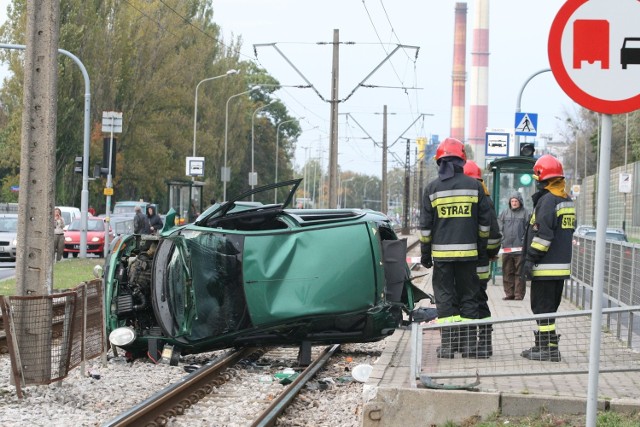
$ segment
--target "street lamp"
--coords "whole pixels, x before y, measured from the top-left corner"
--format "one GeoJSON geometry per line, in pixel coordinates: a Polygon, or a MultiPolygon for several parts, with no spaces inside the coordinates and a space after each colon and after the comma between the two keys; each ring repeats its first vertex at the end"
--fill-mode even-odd
{"type": "Polygon", "coordinates": [[[238,74],[240,71],[233,69],[229,69],[225,74],[217,76],[204,79],[200,81],[197,85],[195,90],[194,109],[194,114],[193,137],[193,157],[197,156],[196,155],[196,128],[197,122],[198,100],[198,90],[200,85],[204,82],[214,80],[231,75],[238,74]]]}
{"type": "Polygon", "coordinates": [[[343,189],[342,189],[344,201],[344,205],[343,208],[346,208],[346,183],[352,181],[353,181],[354,177],[343,180],[342,181],[342,185],[343,189]]]}
{"type": "Polygon", "coordinates": [[[363,196],[363,209],[366,208],[366,187],[368,183],[374,181],[375,179],[376,178],[372,178],[364,183],[363,196]]]}
{"type": "Polygon", "coordinates": [[[229,103],[233,98],[247,94],[251,92],[260,88],[261,87],[257,85],[246,91],[233,95],[229,97],[226,103],[225,118],[225,127],[224,150],[224,164],[222,172],[223,190],[223,201],[227,201],[226,194],[226,183],[230,178],[230,174],[227,167],[228,136],[228,117],[229,103]]]}
{"type": "MultiPolygon", "coordinates": [[[[274,98],[270,102],[257,108],[252,114],[251,129],[251,171],[249,175],[249,183],[250,184],[252,191],[257,183],[257,176],[255,173],[254,161],[254,157],[255,135],[255,128],[254,130],[255,117],[258,112],[266,108],[276,102],[274,98]]],[[[254,197],[252,193],[251,199],[253,202],[254,197]]]]}
{"type": "MultiPolygon", "coordinates": [[[[275,160],[275,176],[274,183],[278,183],[278,162],[279,140],[279,130],[281,125],[287,123],[292,122],[298,120],[304,120],[305,118],[304,116],[299,119],[292,119],[283,121],[279,123],[276,127],[276,137],[275,160]]],[[[277,188],[274,191],[274,203],[277,204],[277,188]]]]}

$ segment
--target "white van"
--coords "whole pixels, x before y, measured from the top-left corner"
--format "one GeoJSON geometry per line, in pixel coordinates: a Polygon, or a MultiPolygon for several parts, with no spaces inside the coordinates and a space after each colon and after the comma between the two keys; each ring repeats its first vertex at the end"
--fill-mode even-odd
{"type": "Polygon", "coordinates": [[[64,219],[65,227],[69,225],[74,219],[78,219],[81,217],[81,213],[80,209],[75,207],[61,206],[57,206],[61,211],[63,219],[64,219]]]}

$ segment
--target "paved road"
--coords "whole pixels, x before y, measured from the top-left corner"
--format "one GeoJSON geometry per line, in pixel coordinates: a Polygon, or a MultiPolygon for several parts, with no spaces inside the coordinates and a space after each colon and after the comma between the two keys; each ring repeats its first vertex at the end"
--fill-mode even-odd
{"type": "Polygon", "coordinates": [[[0,262],[0,280],[10,277],[14,276],[15,274],[15,262],[0,262]]]}

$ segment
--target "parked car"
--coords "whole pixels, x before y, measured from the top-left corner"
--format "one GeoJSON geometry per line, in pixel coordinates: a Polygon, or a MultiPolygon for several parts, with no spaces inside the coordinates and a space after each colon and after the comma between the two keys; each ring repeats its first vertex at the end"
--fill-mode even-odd
{"type": "MultiPolygon", "coordinates": [[[[96,254],[102,256],[104,251],[105,236],[107,232],[107,224],[103,218],[91,217],[87,219],[87,245],[86,252],[96,254]]],[[[64,236],[65,243],[63,257],[67,259],[70,253],[73,257],[77,257],[80,251],[81,219],[74,219],[65,231],[64,236]]],[[[109,227],[109,237],[112,241],[114,237],[112,229],[109,227]]]]}
{"type": "MultiPolygon", "coordinates": [[[[618,241],[623,242],[628,242],[627,237],[624,231],[620,229],[612,228],[606,228],[606,240],[618,241]]],[[[592,238],[595,239],[597,231],[596,229],[588,230],[584,235],[584,237],[592,238]]]]}
{"type": "Polygon", "coordinates": [[[70,225],[73,220],[81,218],[81,211],[79,208],[68,206],[57,206],[60,210],[66,227],[70,225]]]}
{"type": "Polygon", "coordinates": [[[4,214],[0,214],[0,260],[3,261],[16,262],[17,231],[18,225],[18,214],[6,213],[4,214]]]}
{"type": "Polygon", "coordinates": [[[576,234],[582,236],[589,231],[594,230],[596,229],[592,226],[588,225],[580,225],[575,229],[574,234],[576,234]]]}
{"type": "Polygon", "coordinates": [[[402,313],[412,309],[415,302],[429,296],[412,285],[406,261],[407,241],[398,239],[386,215],[378,212],[355,209],[287,209],[301,180],[296,179],[255,189],[221,204],[214,204],[190,224],[174,226],[175,211],[169,210],[161,236],[124,235],[116,237],[104,269],[106,326],[110,342],[132,355],[158,358],[165,345],[172,346],[174,354],[196,353],[235,346],[264,345],[295,345],[303,347],[316,344],[377,341],[390,335],[403,320],[402,313]],[[283,203],[265,205],[246,202],[253,195],[283,187],[288,187],[289,195],[283,203]]]}
{"type": "Polygon", "coordinates": [[[143,213],[146,213],[146,208],[149,202],[139,201],[117,201],[114,206],[111,215],[113,217],[131,217],[135,216],[135,207],[140,206],[143,213]]]}

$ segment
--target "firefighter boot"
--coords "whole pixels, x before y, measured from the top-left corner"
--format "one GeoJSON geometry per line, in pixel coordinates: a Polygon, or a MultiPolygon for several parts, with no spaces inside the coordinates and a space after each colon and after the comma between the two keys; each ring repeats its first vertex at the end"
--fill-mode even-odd
{"type": "Polygon", "coordinates": [[[521,356],[525,358],[529,358],[529,355],[533,352],[539,352],[540,344],[540,332],[538,331],[534,331],[534,346],[521,352],[521,356]]]}
{"type": "Polygon", "coordinates": [[[449,326],[441,329],[441,346],[436,349],[436,353],[438,358],[454,359],[455,355],[454,353],[458,345],[458,328],[449,326]]]}
{"type": "Polygon", "coordinates": [[[561,362],[561,355],[558,348],[559,336],[553,332],[539,332],[540,340],[540,344],[537,349],[533,349],[524,357],[531,360],[542,361],[561,362]]]}
{"type": "Polygon", "coordinates": [[[460,342],[462,349],[462,358],[477,358],[477,347],[478,343],[477,338],[477,326],[464,326],[460,327],[460,342]]]}
{"type": "Polygon", "coordinates": [[[478,344],[476,353],[478,359],[485,359],[490,357],[493,355],[492,346],[492,325],[480,325],[479,327],[478,344]]]}

